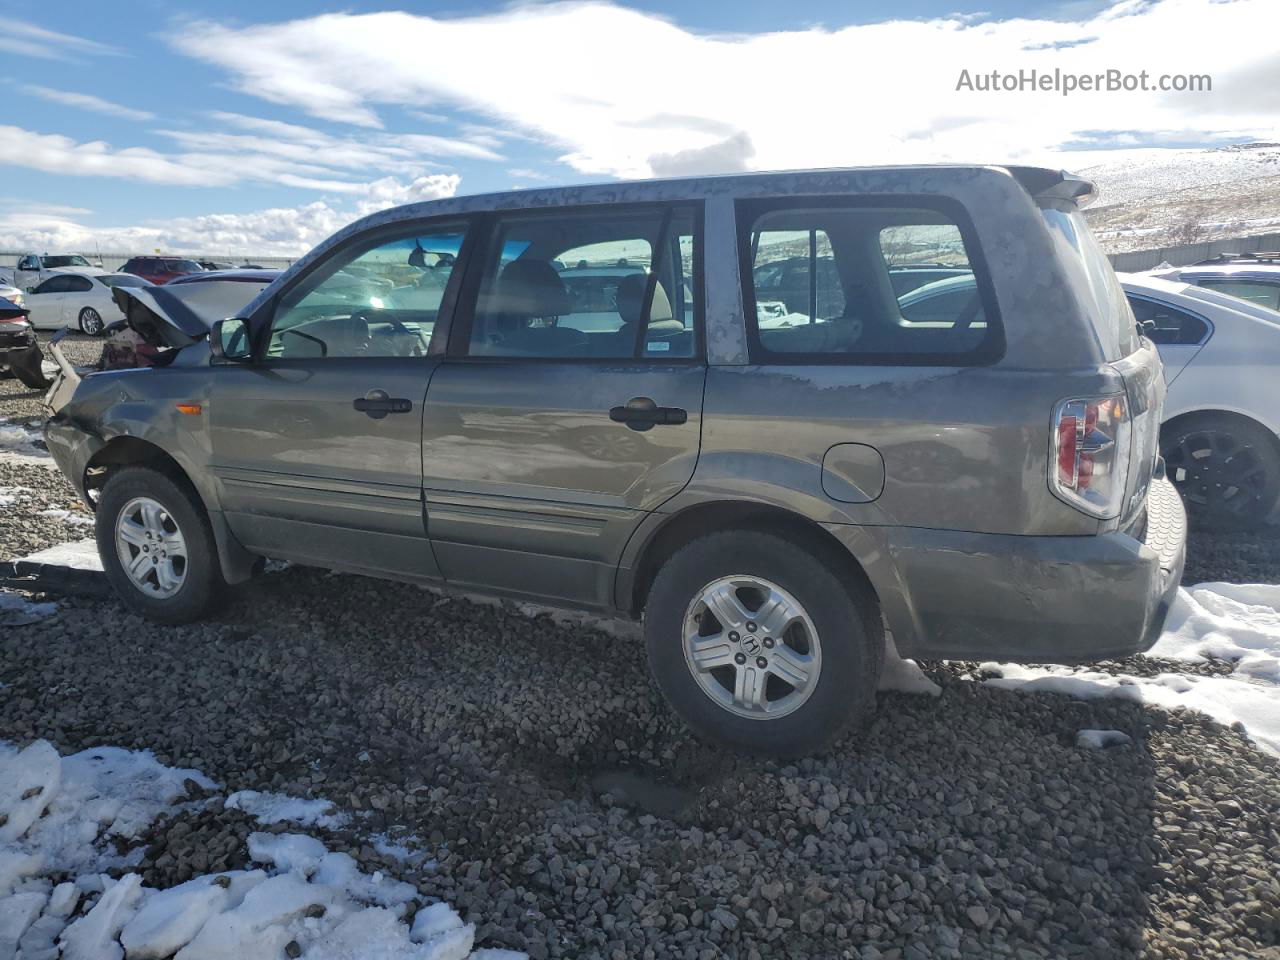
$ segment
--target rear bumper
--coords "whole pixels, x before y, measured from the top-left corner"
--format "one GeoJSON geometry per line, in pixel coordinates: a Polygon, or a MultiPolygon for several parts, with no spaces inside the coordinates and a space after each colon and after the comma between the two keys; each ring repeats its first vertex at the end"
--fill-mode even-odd
{"type": "MultiPolygon", "coordinates": [[[[1082,537],[1012,536],[907,528],[885,530],[881,556],[867,568],[900,653],[911,657],[1067,663],[1123,657],[1149,649],[1159,637],[1186,563],[1186,518],[1180,498],[1170,482],[1153,480],[1148,494],[1146,522],[1141,530],[1082,537]]],[[[840,524],[827,528],[841,538],[840,524]]]]}

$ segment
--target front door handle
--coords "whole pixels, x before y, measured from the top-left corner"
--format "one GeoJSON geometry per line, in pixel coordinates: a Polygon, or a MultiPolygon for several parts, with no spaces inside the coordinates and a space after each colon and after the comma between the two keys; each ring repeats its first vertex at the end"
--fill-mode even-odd
{"type": "Polygon", "coordinates": [[[406,398],[392,398],[384,390],[376,389],[368,392],[365,397],[357,398],[353,401],[353,408],[357,411],[365,413],[372,419],[383,419],[390,413],[406,413],[412,411],[412,402],[406,398]]]}
{"type": "Polygon", "coordinates": [[[615,422],[624,423],[631,429],[638,431],[646,431],[657,425],[677,425],[686,423],[688,419],[687,411],[683,408],[658,406],[654,400],[648,397],[634,397],[623,406],[615,406],[609,410],[610,419],[615,422]]]}

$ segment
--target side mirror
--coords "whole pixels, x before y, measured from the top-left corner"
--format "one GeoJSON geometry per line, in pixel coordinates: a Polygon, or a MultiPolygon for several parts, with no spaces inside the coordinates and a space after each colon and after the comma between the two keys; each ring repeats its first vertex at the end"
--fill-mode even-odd
{"type": "Polygon", "coordinates": [[[246,363],[252,360],[252,347],[248,321],[243,318],[230,318],[217,321],[212,327],[209,336],[210,352],[215,362],[226,363],[246,363]]]}

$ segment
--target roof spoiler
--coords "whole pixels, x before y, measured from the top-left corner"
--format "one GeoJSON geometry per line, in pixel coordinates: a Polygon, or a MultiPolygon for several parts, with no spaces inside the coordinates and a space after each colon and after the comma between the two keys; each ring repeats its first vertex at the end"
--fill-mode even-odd
{"type": "Polygon", "coordinates": [[[1007,166],[1006,170],[1037,200],[1054,200],[1074,203],[1078,208],[1082,208],[1093,202],[1097,196],[1095,185],[1091,181],[1065,171],[1037,167],[1021,166],[1007,166]]]}

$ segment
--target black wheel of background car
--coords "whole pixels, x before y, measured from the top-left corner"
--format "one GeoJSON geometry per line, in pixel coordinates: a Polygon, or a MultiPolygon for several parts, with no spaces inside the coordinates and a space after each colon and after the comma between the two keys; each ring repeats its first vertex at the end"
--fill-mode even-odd
{"type": "Polygon", "coordinates": [[[144,467],[125,467],[109,476],[97,503],[96,538],[105,573],[121,600],[131,609],[157,622],[175,624],[193,621],[209,613],[224,587],[213,535],[206,516],[194,492],[163,473],[144,467]]]}
{"type": "Polygon", "coordinates": [[[1189,515],[1197,523],[1211,527],[1230,528],[1263,522],[1273,509],[1280,494],[1280,456],[1275,439],[1264,428],[1246,419],[1208,414],[1188,417],[1164,429],[1161,446],[1169,477],[1182,496],[1189,515]]]}
{"type": "Polygon", "coordinates": [[[105,328],[105,323],[100,314],[93,307],[84,307],[79,314],[79,326],[82,332],[91,336],[100,336],[105,328]]]}
{"type": "Polygon", "coordinates": [[[741,530],[710,534],[683,547],[664,564],[654,580],[645,609],[645,635],[649,667],[666,699],[697,734],[754,753],[787,757],[819,749],[872,710],[885,650],[879,606],[868,586],[839,577],[837,563],[777,534],[741,530]]]}

